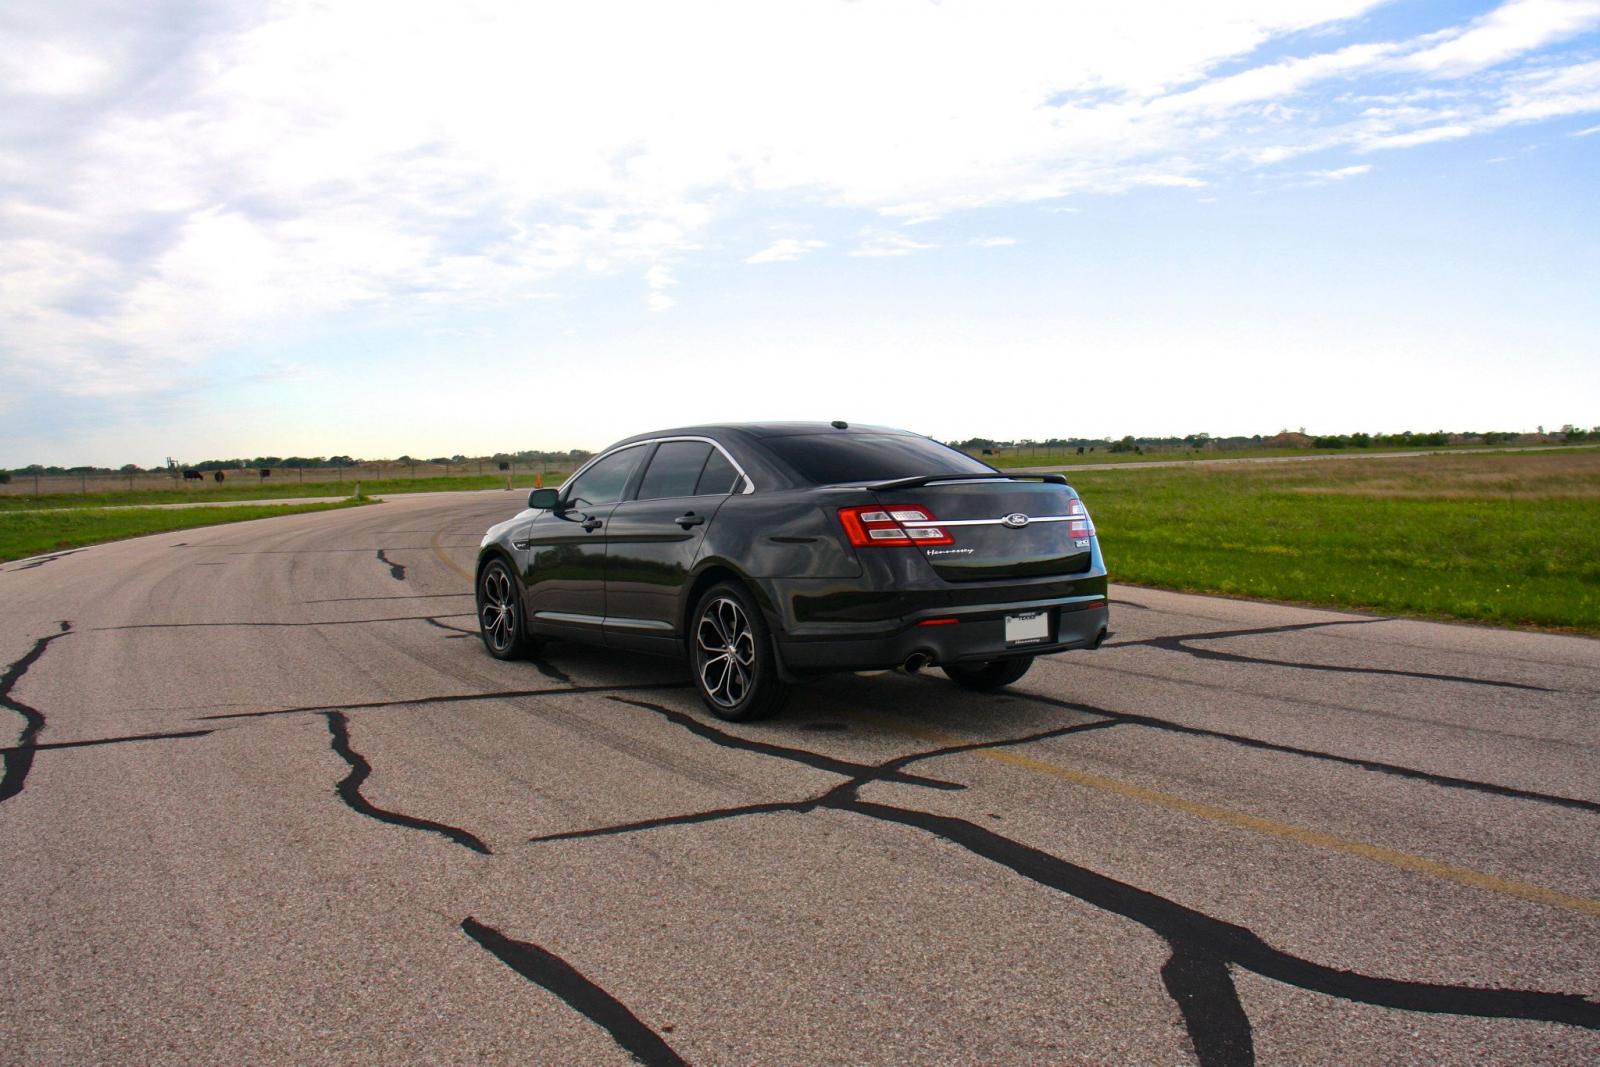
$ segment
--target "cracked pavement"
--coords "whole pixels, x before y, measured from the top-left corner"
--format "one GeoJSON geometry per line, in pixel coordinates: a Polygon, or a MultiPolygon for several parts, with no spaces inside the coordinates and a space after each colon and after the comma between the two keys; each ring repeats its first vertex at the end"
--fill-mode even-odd
{"type": "Polygon", "coordinates": [[[0,1062],[862,1063],[1571,1063],[1600,1061],[1600,720],[1600,642],[1118,588],[1107,647],[1044,659],[1007,694],[975,696],[931,675],[836,676],[803,687],[776,722],[732,726],[707,716],[679,663],[559,644],[539,662],[494,662],[477,643],[467,579],[480,531],[517,506],[503,493],[472,493],[185,531],[0,566],[0,882],[8,919],[0,957],[0,1062]]]}

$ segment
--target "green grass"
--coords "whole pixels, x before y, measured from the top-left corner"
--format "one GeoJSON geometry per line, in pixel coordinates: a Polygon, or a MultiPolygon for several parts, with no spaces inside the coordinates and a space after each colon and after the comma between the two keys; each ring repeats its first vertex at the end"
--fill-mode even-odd
{"type": "Polygon", "coordinates": [[[179,509],[133,508],[112,510],[91,508],[45,512],[0,513],[0,562],[150,534],[283,515],[340,509],[361,505],[353,501],[299,505],[250,505],[179,509]]]}
{"type": "Polygon", "coordinates": [[[1142,453],[1129,452],[1113,453],[1103,448],[1093,453],[1077,454],[1075,450],[1015,450],[992,456],[974,454],[974,458],[1002,469],[1018,467],[1098,465],[1149,462],[1190,462],[1201,463],[1225,460],[1267,458],[1290,458],[1319,455],[1353,457],[1401,452],[1446,452],[1465,449],[1499,448],[1511,450],[1558,446],[1522,445],[1507,443],[1489,446],[1478,444],[1454,444],[1439,446],[1375,446],[1368,448],[1327,449],[1291,447],[1287,448],[1245,448],[1221,450],[1149,449],[1142,453]]]}
{"type": "Polygon", "coordinates": [[[1271,465],[1246,469],[1205,467],[1075,473],[1071,478],[1094,516],[1113,581],[1167,588],[1594,633],[1600,628],[1600,454],[1570,453],[1431,457],[1372,464],[1271,465]]]}
{"type": "MultiPolygon", "coordinates": [[[[343,481],[297,481],[222,483],[206,483],[203,487],[160,489],[118,490],[87,493],[61,493],[33,496],[17,494],[0,495],[0,512],[49,508],[74,508],[234,500],[253,500],[347,496],[354,492],[356,481],[348,478],[343,481]]],[[[363,479],[360,483],[363,496],[380,496],[419,492],[454,491],[505,488],[506,474],[416,478],[363,479]]],[[[513,475],[513,483],[516,488],[528,489],[534,487],[535,473],[513,475]]],[[[559,471],[543,475],[544,485],[559,486],[566,475],[559,471]]]]}

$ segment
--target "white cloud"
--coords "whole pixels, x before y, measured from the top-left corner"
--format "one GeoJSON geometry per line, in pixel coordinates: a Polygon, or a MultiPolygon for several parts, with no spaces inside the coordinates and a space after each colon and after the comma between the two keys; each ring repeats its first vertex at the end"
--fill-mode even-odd
{"type": "Polygon", "coordinates": [[[1600,24],[1600,0],[1511,0],[1476,20],[1462,32],[1441,43],[1411,55],[1403,61],[1403,66],[1439,75],[1458,76],[1488,67],[1531,51],[1551,42],[1569,38],[1600,24]]]}
{"type": "Polygon", "coordinates": [[[848,253],[851,257],[891,257],[908,255],[920,251],[936,248],[936,244],[925,242],[919,242],[899,234],[889,233],[876,233],[868,236],[862,244],[848,253]]]}
{"type": "Polygon", "coordinates": [[[653,312],[661,312],[673,307],[677,302],[671,297],[659,291],[651,291],[647,296],[646,301],[648,308],[653,312]]]}
{"type": "Polygon", "coordinates": [[[1364,139],[1360,146],[1364,150],[1376,150],[1414,147],[1420,145],[1463,138],[1472,135],[1473,129],[1469,126],[1456,124],[1426,128],[1402,134],[1372,136],[1364,139]]]}
{"type": "Polygon", "coordinates": [[[993,236],[972,239],[969,243],[975,246],[989,248],[1015,246],[1018,242],[1015,237],[1007,236],[993,236]]]}
{"type": "Polygon", "coordinates": [[[1362,164],[1333,169],[1312,172],[1312,176],[1325,180],[1336,181],[1366,174],[1373,169],[1371,164],[1362,164]]]}
{"type": "Polygon", "coordinates": [[[820,240],[810,240],[791,238],[783,238],[746,258],[744,263],[755,264],[792,261],[798,259],[812,251],[827,247],[827,243],[820,240]]]}
{"type": "Polygon", "coordinates": [[[1600,133],[1600,125],[1596,125],[1587,128],[1572,132],[1569,136],[1576,137],[1582,137],[1589,136],[1600,133]]]}
{"type": "MultiPolygon", "coordinates": [[[[822,212],[837,228],[816,239],[783,238],[745,258],[752,265],[792,260],[860,230],[862,212],[928,222],[973,209],[1138,189],[1217,187],[1237,172],[1332,148],[1400,149],[1563,115],[1600,112],[1598,65],[1554,55],[1509,74],[1496,66],[1571,39],[1600,21],[1600,0],[1511,0],[1478,19],[1407,40],[1332,45],[1322,31],[1347,30],[1379,0],[1231,0],[1181,5],[1149,0],[1113,5],[892,1],[876,4],[635,5],[627,9],[469,2],[444,10],[420,0],[356,0],[332,6],[295,1],[183,16],[129,5],[87,17],[70,3],[29,5],[0,32],[0,369],[85,392],[139,391],[258,330],[287,328],[362,307],[419,309],[506,304],[548,294],[573,275],[643,271],[652,309],[670,308],[675,267],[717,245],[716,227],[742,209],[822,212]],[[1256,49],[1283,41],[1307,54],[1251,66],[1256,49]],[[1391,100],[1333,97],[1372,75],[1391,100]],[[777,38],[784,49],[751,49],[747,42],[777,38]]],[[[937,246],[894,232],[867,233],[851,256],[902,256],[937,246]]]]}

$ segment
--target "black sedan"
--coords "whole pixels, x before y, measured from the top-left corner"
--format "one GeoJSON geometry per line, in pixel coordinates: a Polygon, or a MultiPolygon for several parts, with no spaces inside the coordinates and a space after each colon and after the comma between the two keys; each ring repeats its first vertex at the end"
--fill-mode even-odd
{"type": "Polygon", "coordinates": [[[781,708],[789,683],[824,672],[938,666],[955,682],[974,689],[995,689],[1020,679],[1037,655],[1099,646],[1108,628],[1107,576],[1092,522],[1081,500],[1061,475],[1007,474],[918,434],[837,422],[701,426],[643,434],[617,443],[582,466],[561,489],[535,489],[526,510],[486,532],[476,574],[477,611],[485,647],[502,660],[533,654],[546,639],[563,639],[689,658],[698,690],[712,712],[731,721],[765,717],[781,708]]]}

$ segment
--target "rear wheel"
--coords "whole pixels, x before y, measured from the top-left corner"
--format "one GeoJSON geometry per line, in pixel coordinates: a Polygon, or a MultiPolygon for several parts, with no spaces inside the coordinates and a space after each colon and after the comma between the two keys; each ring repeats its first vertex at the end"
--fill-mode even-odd
{"type": "Polygon", "coordinates": [[[503,660],[519,659],[536,651],[536,643],[524,633],[520,593],[517,581],[504,560],[494,559],[487,564],[479,575],[476,599],[480,633],[490,655],[503,660]]]}
{"type": "Polygon", "coordinates": [[[691,661],[696,687],[708,708],[720,718],[732,721],[746,721],[769,717],[780,711],[788,692],[778,676],[776,658],[766,621],[748,593],[739,585],[725,581],[711,587],[701,597],[693,614],[689,639],[691,661]]]}
{"type": "Polygon", "coordinates": [[[951,680],[963,688],[979,691],[997,690],[1015,682],[1025,675],[1032,666],[1034,656],[1019,656],[973,665],[951,664],[941,668],[951,680]]]}

